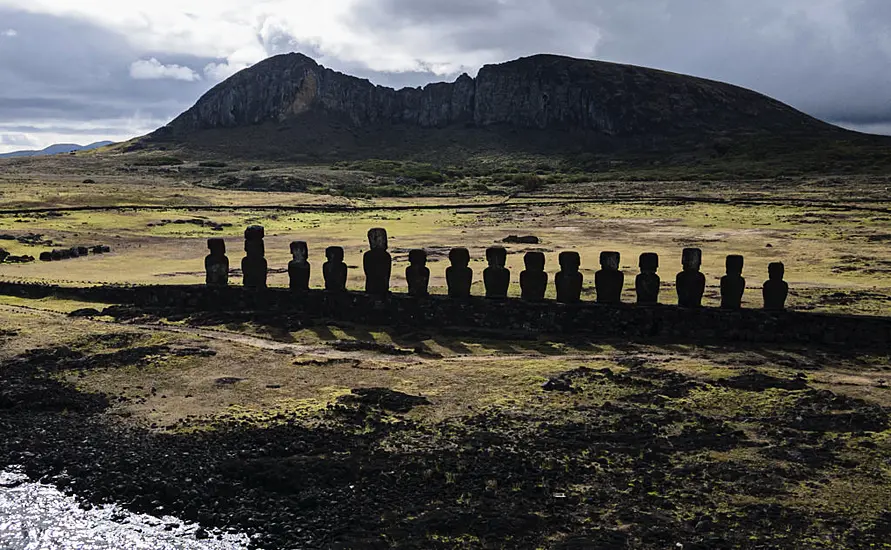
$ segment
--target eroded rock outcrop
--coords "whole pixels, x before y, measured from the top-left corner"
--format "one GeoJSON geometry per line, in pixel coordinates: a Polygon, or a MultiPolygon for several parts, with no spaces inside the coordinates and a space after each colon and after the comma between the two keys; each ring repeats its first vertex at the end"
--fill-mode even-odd
{"type": "Polygon", "coordinates": [[[354,127],[370,127],[381,124],[404,124],[427,128],[457,125],[480,127],[505,126],[530,129],[553,129],[583,131],[607,136],[674,135],[696,132],[800,131],[829,130],[830,126],[766,96],[734,85],[641,67],[551,55],[538,55],[481,67],[476,78],[463,74],[453,83],[434,83],[421,88],[392,89],[325,68],[303,54],[294,53],[274,56],[236,74],[207,92],[194,106],[152,136],[159,139],[174,138],[200,130],[246,126],[297,119],[309,113],[336,115],[354,127]]]}

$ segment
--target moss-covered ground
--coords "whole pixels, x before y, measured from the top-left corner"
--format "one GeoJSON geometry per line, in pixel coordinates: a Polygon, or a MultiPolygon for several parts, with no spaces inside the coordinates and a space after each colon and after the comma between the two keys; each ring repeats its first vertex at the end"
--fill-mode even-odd
{"type": "MultiPolygon", "coordinates": [[[[430,331],[406,333],[383,327],[323,324],[294,332],[256,323],[209,326],[187,319],[72,317],[68,313],[105,304],[0,297],[0,463],[26,460],[30,474],[65,484],[91,501],[116,501],[139,511],[176,514],[210,525],[255,533],[258,546],[338,548],[884,548],[891,539],[891,358],[888,351],[773,346],[637,344],[557,338],[515,339],[430,331]]],[[[448,248],[466,245],[472,252],[476,294],[481,294],[485,249],[510,235],[536,235],[539,245],[506,245],[515,282],[526,250],[544,250],[552,277],[562,250],[580,251],[589,301],[600,250],[621,251],[627,301],[632,301],[637,256],[646,250],[660,253],[663,301],[672,303],[682,247],[703,248],[707,305],[716,305],[725,255],[745,254],[746,307],[761,307],[760,288],[770,261],[785,261],[791,308],[836,313],[891,315],[891,207],[886,180],[873,176],[814,177],[763,181],[557,181],[529,192],[467,174],[436,181],[423,198],[364,198],[324,195],[319,187],[297,193],[210,188],[223,168],[206,166],[179,173],[148,167],[119,172],[89,156],[76,156],[77,171],[56,164],[11,163],[0,175],[0,236],[0,246],[17,255],[76,245],[108,244],[111,254],[53,262],[0,265],[0,279],[72,283],[194,283],[202,281],[206,238],[225,237],[232,269],[239,267],[244,226],[263,224],[272,286],[286,286],[289,241],[309,242],[313,286],[320,287],[325,246],[345,246],[350,288],[362,289],[361,258],[368,228],[387,227],[394,261],[394,287],[400,292],[409,249],[429,250],[432,292],[444,293],[448,248]],[[34,232],[53,245],[33,245],[14,240],[34,232]]],[[[392,165],[307,167],[264,166],[260,171],[298,171],[305,180],[334,186],[396,175],[392,165]]]]}

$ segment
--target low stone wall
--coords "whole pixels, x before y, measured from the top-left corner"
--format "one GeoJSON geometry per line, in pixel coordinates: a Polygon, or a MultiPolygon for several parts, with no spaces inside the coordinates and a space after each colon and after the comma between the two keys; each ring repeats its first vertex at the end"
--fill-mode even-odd
{"type": "Polygon", "coordinates": [[[382,297],[355,292],[331,293],[322,290],[294,293],[286,289],[272,288],[258,291],[236,286],[221,288],[188,285],[65,287],[49,285],[0,282],[0,294],[32,298],[52,296],[79,300],[162,308],[179,312],[210,311],[259,311],[276,313],[293,318],[296,325],[309,320],[343,321],[374,326],[406,326],[430,329],[453,328],[565,335],[589,335],[601,338],[671,342],[730,341],[739,342],[812,344],[858,348],[891,348],[891,317],[833,315],[817,313],[747,309],[731,311],[714,308],[685,309],[669,305],[642,306],[634,304],[603,305],[594,303],[562,304],[550,301],[534,303],[514,299],[494,300],[478,297],[458,300],[442,296],[419,298],[397,293],[382,297]]]}

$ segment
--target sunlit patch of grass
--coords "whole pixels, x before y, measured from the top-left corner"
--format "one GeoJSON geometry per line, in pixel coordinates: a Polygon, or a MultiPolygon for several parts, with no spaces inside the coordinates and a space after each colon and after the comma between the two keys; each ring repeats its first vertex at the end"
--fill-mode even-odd
{"type": "Polygon", "coordinates": [[[751,392],[719,387],[693,388],[687,397],[676,400],[675,403],[684,405],[699,413],[714,417],[729,419],[743,417],[765,418],[778,416],[792,406],[797,398],[794,392],[770,388],[762,392],[751,392]]]}

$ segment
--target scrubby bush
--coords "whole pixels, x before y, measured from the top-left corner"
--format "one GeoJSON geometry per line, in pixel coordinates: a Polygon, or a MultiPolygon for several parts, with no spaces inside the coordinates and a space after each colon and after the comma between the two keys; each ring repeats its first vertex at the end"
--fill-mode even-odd
{"type": "Polygon", "coordinates": [[[163,166],[180,165],[185,164],[183,160],[176,157],[168,156],[160,156],[156,157],[151,157],[139,159],[133,162],[133,165],[138,166],[163,166]]]}

